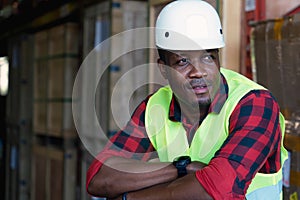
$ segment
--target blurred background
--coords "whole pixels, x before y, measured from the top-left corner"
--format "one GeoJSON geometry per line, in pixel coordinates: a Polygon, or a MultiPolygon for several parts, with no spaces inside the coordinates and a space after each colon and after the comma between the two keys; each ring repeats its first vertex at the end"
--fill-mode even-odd
{"type": "MultiPolygon", "coordinates": [[[[169,0],[128,1],[120,0],[0,0],[0,158],[0,199],[7,200],[77,200],[85,200],[98,199],[87,195],[85,187],[86,171],[94,157],[90,150],[99,144],[104,144],[107,138],[114,134],[123,123],[117,123],[111,109],[112,97],[120,101],[115,107],[120,122],[126,121],[128,116],[123,114],[125,108],[131,113],[139,102],[158,87],[156,71],[152,69],[135,71],[128,74],[127,79],[121,80],[122,75],[139,65],[156,62],[157,55],[154,49],[135,49],[137,41],[154,41],[149,34],[142,37],[133,35],[127,40],[122,40],[119,46],[130,48],[135,50],[115,58],[105,69],[101,64],[118,54],[114,48],[104,51],[93,63],[96,67],[88,71],[82,70],[81,83],[94,81],[97,85],[94,96],[90,97],[89,88],[77,88],[83,102],[88,102],[88,98],[94,98],[96,103],[92,110],[97,113],[97,120],[90,120],[91,112],[90,105],[81,104],[78,109],[80,114],[75,125],[72,113],[72,103],[76,100],[72,94],[76,75],[84,60],[98,44],[116,34],[135,28],[154,26],[156,17],[161,9],[169,0]],[[105,136],[97,137],[97,124],[100,124],[105,136]],[[114,90],[117,83],[122,88],[118,91],[114,90]],[[142,81],[150,83],[136,87],[142,81]],[[101,71],[101,79],[97,82],[97,76],[101,71]],[[84,143],[78,133],[86,139],[84,143]]],[[[284,199],[295,200],[300,199],[300,26],[300,0],[206,0],[215,7],[221,17],[226,45],[221,51],[221,66],[238,72],[270,89],[280,104],[282,112],[286,119],[286,130],[284,143],[289,151],[289,159],[284,166],[284,199]]],[[[120,42],[116,39],[109,42],[120,42]]]]}

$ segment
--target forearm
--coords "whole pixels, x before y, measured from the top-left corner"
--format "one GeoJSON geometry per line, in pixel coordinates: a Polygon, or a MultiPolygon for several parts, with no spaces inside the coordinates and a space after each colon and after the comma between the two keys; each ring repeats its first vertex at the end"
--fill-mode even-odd
{"type": "MultiPolygon", "coordinates": [[[[127,195],[127,199],[130,200],[170,200],[177,200],[175,199],[182,200],[210,200],[213,198],[212,197],[208,195],[196,178],[194,174],[190,174],[183,177],[175,180],[170,183],[166,184],[157,185],[152,187],[137,191],[128,193],[127,195]]],[[[121,199],[121,197],[120,197],[115,199],[121,199]]]]}
{"type": "MultiPolygon", "coordinates": [[[[127,200],[136,199],[151,200],[160,199],[158,200],[165,199],[182,199],[180,200],[189,199],[187,200],[194,199],[212,199],[206,192],[201,185],[195,176],[195,172],[201,169],[207,165],[199,162],[193,162],[187,166],[187,170],[188,174],[184,177],[174,180],[161,184],[154,185],[137,191],[129,191],[127,195],[128,195],[127,200]]],[[[119,196],[113,200],[119,200],[123,197],[119,196]]]]}
{"type": "Polygon", "coordinates": [[[160,163],[162,162],[152,163],[139,161],[117,157],[109,158],[93,178],[88,187],[89,193],[98,196],[102,196],[112,198],[117,196],[125,192],[132,191],[140,190],[151,186],[164,183],[169,182],[177,178],[177,171],[175,167],[170,163],[160,163]]]}

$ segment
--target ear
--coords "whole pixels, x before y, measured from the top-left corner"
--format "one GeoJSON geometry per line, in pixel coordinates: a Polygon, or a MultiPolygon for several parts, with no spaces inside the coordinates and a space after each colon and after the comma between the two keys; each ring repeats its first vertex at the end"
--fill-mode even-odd
{"type": "Polygon", "coordinates": [[[159,69],[162,75],[166,80],[167,78],[166,63],[162,60],[159,58],[157,61],[159,69]]]}

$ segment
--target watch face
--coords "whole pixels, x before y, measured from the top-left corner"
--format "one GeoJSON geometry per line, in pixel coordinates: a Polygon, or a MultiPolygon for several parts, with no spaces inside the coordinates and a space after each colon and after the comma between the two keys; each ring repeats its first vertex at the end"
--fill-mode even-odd
{"type": "Polygon", "coordinates": [[[190,157],[188,156],[180,156],[178,159],[178,161],[183,160],[190,160],[190,157]]]}
{"type": "Polygon", "coordinates": [[[181,156],[176,159],[175,160],[176,164],[179,166],[184,166],[191,163],[191,160],[189,156],[181,156]]]}
{"type": "Polygon", "coordinates": [[[186,160],[179,160],[178,162],[177,160],[177,165],[183,166],[186,165],[186,160]]]}

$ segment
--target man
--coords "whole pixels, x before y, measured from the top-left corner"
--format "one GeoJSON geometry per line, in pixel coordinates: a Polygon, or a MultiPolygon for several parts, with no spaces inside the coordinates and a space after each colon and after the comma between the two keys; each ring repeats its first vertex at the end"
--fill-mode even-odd
{"type": "Polygon", "coordinates": [[[198,0],[179,0],[171,3],[164,8],[158,17],[156,25],[156,43],[159,53],[158,65],[163,77],[168,80],[169,85],[160,89],[141,103],[137,108],[127,126],[112,137],[110,141],[91,166],[87,175],[87,188],[89,193],[96,196],[102,196],[111,199],[147,199],[152,200],[181,199],[268,199],[273,200],[282,198],[282,165],[286,157],[286,152],[282,144],[284,129],[284,119],[280,113],[278,105],[268,90],[240,75],[234,72],[220,67],[218,49],[224,47],[223,35],[220,20],[215,10],[208,3],[198,0]],[[152,160],[158,155],[159,161],[152,160]]]}

